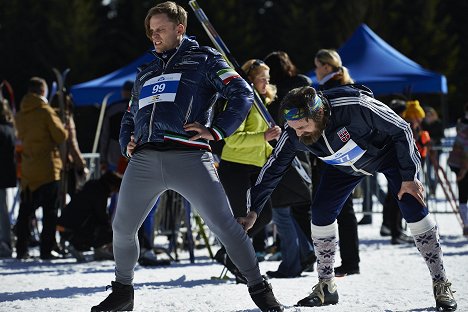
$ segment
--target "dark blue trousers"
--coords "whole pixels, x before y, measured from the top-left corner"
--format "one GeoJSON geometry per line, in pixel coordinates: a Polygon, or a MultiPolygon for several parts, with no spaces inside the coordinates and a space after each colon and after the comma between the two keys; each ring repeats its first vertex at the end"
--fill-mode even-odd
{"type": "MultiPolygon", "coordinates": [[[[319,226],[324,226],[332,224],[336,219],[342,208],[346,200],[350,195],[356,186],[365,176],[354,176],[346,173],[331,165],[325,164],[319,184],[312,205],[312,224],[319,226]]],[[[395,154],[391,153],[382,163],[377,172],[383,173],[387,178],[389,192],[396,198],[401,187],[402,179],[401,175],[398,169],[398,162],[395,154]]],[[[422,220],[428,213],[428,209],[419,203],[416,198],[409,194],[404,194],[401,200],[397,200],[400,209],[405,220],[409,223],[413,223],[422,220]]]]}

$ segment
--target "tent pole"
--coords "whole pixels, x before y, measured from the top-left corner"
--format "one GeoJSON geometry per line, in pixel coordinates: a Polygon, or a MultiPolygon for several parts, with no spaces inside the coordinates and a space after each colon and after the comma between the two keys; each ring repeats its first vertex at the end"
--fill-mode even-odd
{"type": "Polygon", "coordinates": [[[447,105],[446,101],[446,97],[444,93],[441,93],[440,100],[441,98],[441,102],[442,120],[442,124],[444,129],[448,127],[448,122],[449,118],[448,114],[449,114],[447,105]]]}

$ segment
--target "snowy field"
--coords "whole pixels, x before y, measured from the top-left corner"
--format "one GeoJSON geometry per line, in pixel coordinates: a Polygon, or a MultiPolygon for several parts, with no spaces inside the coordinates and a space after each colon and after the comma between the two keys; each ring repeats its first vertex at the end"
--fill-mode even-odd
{"type": "MultiPolygon", "coordinates": [[[[359,227],[361,258],[361,274],[349,276],[337,279],[340,301],[337,305],[318,308],[298,308],[293,306],[297,301],[307,295],[317,280],[317,272],[305,273],[301,277],[292,279],[270,279],[278,299],[286,306],[286,311],[435,311],[430,275],[422,258],[414,246],[390,245],[390,239],[379,235],[381,214],[374,214],[374,224],[359,227]]],[[[106,297],[105,287],[113,278],[113,261],[77,263],[72,258],[50,261],[31,260],[20,262],[13,259],[0,260],[0,311],[19,311],[26,312],[49,311],[87,311],[106,297]]],[[[137,266],[135,274],[135,311],[259,311],[249,297],[245,284],[236,284],[231,278],[228,282],[210,279],[220,274],[222,267],[209,259],[207,249],[195,250],[196,262],[192,265],[188,260],[188,254],[180,252],[180,261],[167,267],[149,268],[137,266]]],[[[435,218],[440,228],[441,238],[444,250],[446,270],[456,292],[455,296],[458,302],[458,311],[468,311],[468,238],[461,236],[461,228],[453,214],[434,214],[435,218]]],[[[277,269],[279,262],[260,262],[261,272],[277,269]]]]}

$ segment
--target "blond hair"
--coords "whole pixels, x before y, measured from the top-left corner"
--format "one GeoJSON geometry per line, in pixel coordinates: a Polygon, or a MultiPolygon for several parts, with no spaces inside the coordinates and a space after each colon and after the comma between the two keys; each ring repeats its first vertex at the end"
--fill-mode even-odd
{"type": "Polygon", "coordinates": [[[340,81],[340,84],[344,85],[345,84],[351,84],[355,82],[351,77],[347,68],[342,65],[341,57],[339,55],[335,50],[331,49],[321,49],[316,53],[315,58],[322,64],[326,64],[330,65],[337,74],[335,79],[340,81]]]}
{"type": "MultiPolygon", "coordinates": [[[[251,59],[247,61],[242,65],[242,70],[246,73],[250,82],[254,81],[261,71],[267,70],[269,71],[270,69],[264,62],[258,59],[251,59]]],[[[266,94],[262,96],[265,98],[265,103],[269,103],[276,98],[277,90],[276,86],[269,83],[266,87],[266,94]]]]}

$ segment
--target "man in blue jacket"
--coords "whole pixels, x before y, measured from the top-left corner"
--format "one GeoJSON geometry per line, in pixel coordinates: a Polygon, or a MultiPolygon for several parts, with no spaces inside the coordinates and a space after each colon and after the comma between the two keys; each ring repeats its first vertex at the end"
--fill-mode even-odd
{"type": "Polygon", "coordinates": [[[424,258],[432,277],[437,310],[454,311],[457,306],[445,273],[437,227],[430,215],[424,201],[424,189],[417,176],[421,166],[420,156],[414,142],[410,126],[387,106],[373,98],[372,93],[365,86],[347,85],[318,93],[311,87],[293,89],[283,100],[282,107],[286,121],[285,130],[281,136],[272,155],[263,168],[256,185],[248,191],[250,211],[245,218],[240,218],[239,222],[247,229],[251,227],[261,210],[264,203],[276,186],[299,150],[310,151],[326,163],[312,206],[312,233],[317,261],[319,283],[313,287],[312,293],[297,303],[298,306],[319,306],[338,303],[338,294],[333,271],[337,239],[337,225],[336,218],[344,203],[355,187],[365,176],[381,172],[386,176],[389,184],[389,190],[398,200],[398,204],[414,238],[416,246],[424,258]]]}
{"type": "Polygon", "coordinates": [[[145,20],[146,34],[155,47],[155,60],[138,73],[134,85],[129,107],[122,120],[120,142],[123,154],[130,158],[121,186],[116,212],[113,222],[113,248],[116,265],[115,273],[116,279],[112,284],[112,293],[99,305],[92,307],[91,311],[133,310],[134,301],[133,282],[134,268],[140,252],[136,232],[160,195],[167,190],[173,190],[185,197],[199,212],[205,222],[226,248],[227,253],[246,279],[252,299],[262,311],[284,311],[274,296],[270,284],[261,276],[252,244],[242,227],[234,218],[224,191],[217,175],[209,145],[209,140],[219,140],[233,133],[245,119],[253,100],[252,90],[244,80],[225,62],[220,54],[213,49],[199,46],[196,41],[186,37],[187,13],[182,7],[172,2],[163,2],[149,10],[145,20]],[[227,99],[228,106],[213,121],[209,120],[211,107],[218,94],[227,99]]]}

